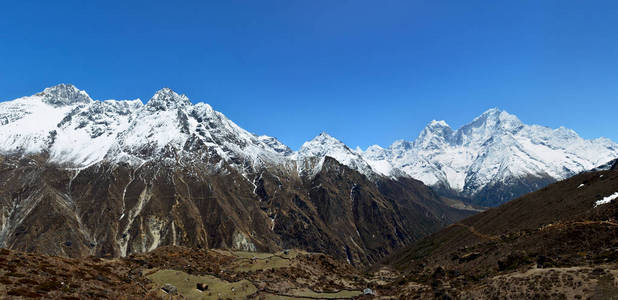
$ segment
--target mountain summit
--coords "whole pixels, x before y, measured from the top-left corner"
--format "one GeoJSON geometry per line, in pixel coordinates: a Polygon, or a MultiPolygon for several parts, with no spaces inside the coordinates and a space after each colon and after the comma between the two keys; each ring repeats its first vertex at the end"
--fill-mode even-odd
{"type": "Polygon", "coordinates": [[[44,89],[45,90],[36,95],[43,97],[43,101],[52,105],[60,106],[63,105],[70,105],[82,103],[89,103],[93,101],[85,91],[80,90],[74,86],[70,84],[58,84],[58,85],[44,89]]]}
{"type": "Polygon", "coordinates": [[[309,174],[314,174],[321,170],[323,161],[325,157],[330,157],[347,166],[360,172],[368,177],[374,176],[375,172],[363,158],[359,153],[351,149],[342,142],[335,138],[325,132],[324,131],[310,141],[304,143],[297,153],[299,164],[299,171],[309,174]],[[320,160],[311,164],[310,160],[320,160]]]}
{"type": "Polygon", "coordinates": [[[163,88],[155,93],[155,95],[148,101],[147,106],[151,107],[155,109],[164,110],[168,110],[186,106],[191,104],[187,96],[178,94],[172,90],[168,88],[163,88]]]}

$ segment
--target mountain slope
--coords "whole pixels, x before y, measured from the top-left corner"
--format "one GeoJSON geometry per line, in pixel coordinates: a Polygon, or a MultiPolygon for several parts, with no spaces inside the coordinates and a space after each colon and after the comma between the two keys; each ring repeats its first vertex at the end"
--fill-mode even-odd
{"type": "MultiPolygon", "coordinates": [[[[602,277],[611,275],[610,284],[618,274],[615,264],[618,260],[618,223],[618,203],[608,198],[618,192],[618,172],[614,170],[596,172],[586,172],[548,186],[540,190],[456,223],[420,241],[390,257],[387,263],[408,275],[407,280],[430,282],[435,279],[433,292],[446,293],[458,298],[485,298],[526,297],[545,295],[557,299],[563,292],[568,297],[590,295],[598,286],[602,277]],[[582,288],[559,279],[567,276],[583,277],[581,282],[592,287],[582,295],[582,288]],[[594,268],[597,275],[590,276],[594,268]],[[545,286],[537,287],[542,281],[545,286]],[[557,291],[562,291],[555,295],[550,294],[557,291]]],[[[614,293],[618,290],[615,285],[611,283],[614,293]]]]}
{"type": "Polygon", "coordinates": [[[513,115],[497,109],[490,109],[466,125],[454,131],[443,121],[431,121],[414,142],[398,141],[386,149],[374,145],[363,152],[363,156],[373,168],[384,174],[391,174],[392,170],[400,170],[412,177],[418,179],[444,193],[472,198],[475,203],[487,206],[496,205],[538,189],[550,183],[593,168],[606,162],[618,155],[618,144],[606,139],[584,140],[573,131],[565,128],[552,129],[536,125],[526,125],[513,115]]]}

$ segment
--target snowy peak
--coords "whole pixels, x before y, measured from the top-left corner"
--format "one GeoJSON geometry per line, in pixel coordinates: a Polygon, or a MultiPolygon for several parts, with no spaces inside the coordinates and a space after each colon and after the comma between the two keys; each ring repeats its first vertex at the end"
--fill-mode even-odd
{"type": "Polygon", "coordinates": [[[514,115],[496,108],[492,108],[477,117],[470,123],[457,130],[456,136],[457,142],[462,143],[473,140],[476,141],[481,140],[485,140],[496,134],[503,133],[515,133],[519,130],[522,129],[524,124],[514,115]]]}
{"type": "Polygon", "coordinates": [[[60,84],[55,86],[47,88],[43,91],[35,95],[42,96],[42,99],[44,102],[54,106],[62,106],[78,104],[85,104],[89,103],[93,101],[85,91],[77,89],[76,87],[70,84],[60,84]]]}
{"type": "Polygon", "coordinates": [[[480,145],[497,135],[508,134],[514,134],[523,128],[523,123],[515,116],[496,108],[493,108],[486,111],[471,122],[454,131],[449,142],[453,145],[480,145]]]}
{"type": "Polygon", "coordinates": [[[393,144],[388,148],[396,152],[402,152],[407,151],[413,149],[413,143],[402,139],[403,140],[398,140],[394,142],[393,143],[393,144]]]}
{"type": "Polygon", "coordinates": [[[424,128],[415,142],[415,146],[423,148],[437,148],[441,147],[445,144],[449,144],[452,139],[454,131],[450,127],[445,121],[439,121],[433,120],[424,128]]]}
{"type": "Polygon", "coordinates": [[[450,128],[450,126],[445,122],[447,121],[441,120],[433,120],[426,126],[431,127],[436,127],[441,128],[445,127],[450,128]]]}
{"type": "Polygon", "coordinates": [[[453,131],[449,125],[444,121],[443,120],[439,121],[435,120],[433,120],[428,124],[426,126],[421,133],[421,137],[422,135],[433,134],[437,134],[443,136],[447,136],[452,135],[453,131]]]}
{"type": "Polygon", "coordinates": [[[148,101],[147,106],[148,107],[155,110],[166,110],[177,109],[175,108],[190,106],[191,104],[187,96],[183,95],[185,94],[180,95],[168,88],[163,88],[156,92],[154,96],[148,101]]]}
{"type": "Polygon", "coordinates": [[[293,154],[293,152],[290,148],[279,141],[276,138],[264,135],[258,137],[258,140],[274,150],[275,152],[288,156],[293,154]]]}
{"type": "Polygon", "coordinates": [[[299,170],[299,173],[309,173],[309,175],[315,174],[321,169],[323,160],[327,156],[335,159],[340,163],[358,171],[370,178],[376,174],[360,154],[351,149],[342,142],[326,133],[323,132],[309,141],[304,143],[297,154],[299,170]],[[316,166],[309,161],[319,159],[320,161],[316,166]]]}
{"type": "Polygon", "coordinates": [[[328,153],[335,149],[346,152],[348,151],[352,152],[346,145],[337,139],[324,132],[322,132],[311,140],[304,143],[300,149],[299,153],[304,156],[324,156],[328,153]]]}
{"type": "Polygon", "coordinates": [[[356,151],[357,153],[361,153],[368,158],[370,158],[373,160],[381,160],[388,159],[387,152],[386,150],[378,145],[372,145],[367,148],[364,152],[360,150],[356,151]]]}
{"type": "Polygon", "coordinates": [[[481,128],[497,130],[512,130],[520,128],[523,124],[516,116],[511,114],[507,112],[496,108],[493,108],[488,110],[479,116],[475,118],[472,122],[462,127],[462,130],[473,128],[481,128]]]}

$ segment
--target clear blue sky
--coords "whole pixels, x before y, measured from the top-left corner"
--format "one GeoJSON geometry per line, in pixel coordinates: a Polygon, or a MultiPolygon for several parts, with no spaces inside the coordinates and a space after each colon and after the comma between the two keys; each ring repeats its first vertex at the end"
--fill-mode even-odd
{"type": "Polygon", "coordinates": [[[365,1],[321,0],[301,1],[227,1],[2,1],[0,5],[0,99],[7,100],[34,93],[61,82],[73,83],[96,99],[149,99],[156,90],[166,86],[187,95],[194,101],[205,101],[251,132],[275,136],[294,149],[324,130],[351,146],[388,145],[398,138],[413,139],[430,119],[444,119],[455,129],[491,107],[499,107],[517,115],[525,122],[557,127],[562,125],[573,129],[586,138],[605,136],[618,142],[618,1],[365,1]]]}

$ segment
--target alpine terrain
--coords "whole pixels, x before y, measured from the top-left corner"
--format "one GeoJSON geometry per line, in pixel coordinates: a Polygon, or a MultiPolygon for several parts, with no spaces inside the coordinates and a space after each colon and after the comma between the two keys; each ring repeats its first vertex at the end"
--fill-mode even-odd
{"type": "Polygon", "coordinates": [[[96,101],[72,85],[60,84],[33,95],[0,104],[0,247],[38,253],[76,257],[91,255],[102,257],[122,257],[136,253],[144,253],[165,245],[175,245],[196,248],[224,248],[251,251],[278,251],[289,247],[324,253],[356,265],[368,265],[400,248],[474,212],[451,207],[430,188],[410,177],[393,178],[375,171],[363,157],[324,132],[305,144],[297,153],[270,136],[258,136],[244,130],[205,103],[192,104],[187,97],[166,88],[159,91],[145,104],[138,100],[114,100],[96,101]]]}

